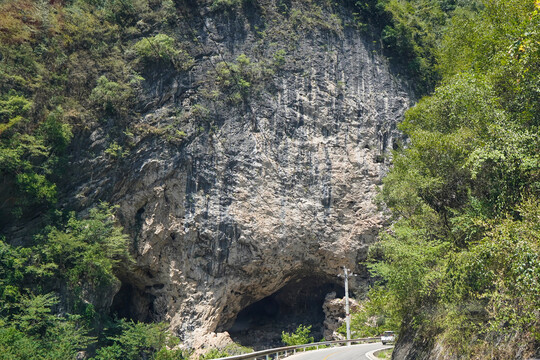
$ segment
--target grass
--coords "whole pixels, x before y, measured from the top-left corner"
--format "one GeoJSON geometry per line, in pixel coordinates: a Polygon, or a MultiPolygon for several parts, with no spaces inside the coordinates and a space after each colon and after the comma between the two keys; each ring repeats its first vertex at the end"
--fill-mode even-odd
{"type": "Polygon", "coordinates": [[[375,352],[374,355],[379,359],[391,359],[393,348],[389,349],[387,349],[375,352]]]}

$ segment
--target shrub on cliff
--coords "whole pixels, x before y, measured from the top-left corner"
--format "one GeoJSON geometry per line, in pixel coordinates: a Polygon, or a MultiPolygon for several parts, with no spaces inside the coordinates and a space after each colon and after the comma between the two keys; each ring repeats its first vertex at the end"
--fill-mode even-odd
{"type": "Polygon", "coordinates": [[[139,59],[141,61],[147,64],[163,61],[164,62],[169,62],[179,70],[186,70],[192,67],[194,63],[194,59],[189,56],[185,50],[181,49],[178,43],[171,37],[165,34],[158,34],[152,37],[145,37],[134,44],[133,48],[139,59]]]}

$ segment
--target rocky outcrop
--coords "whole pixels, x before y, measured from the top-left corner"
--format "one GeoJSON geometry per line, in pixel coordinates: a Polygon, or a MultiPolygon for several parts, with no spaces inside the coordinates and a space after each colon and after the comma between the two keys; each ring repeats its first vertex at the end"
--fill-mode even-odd
{"type": "Polygon", "coordinates": [[[502,335],[498,339],[499,346],[497,350],[503,355],[498,355],[484,353],[476,354],[464,353],[462,349],[449,345],[448,340],[441,335],[441,329],[433,327],[429,324],[424,324],[420,325],[403,327],[393,350],[392,359],[411,359],[428,360],[432,359],[449,360],[457,360],[465,358],[476,359],[492,358],[501,359],[521,359],[534,360],[538,359],[540,355],[537,350],[536,354],[524,343],[515,342],[516,345],[511,345],[505,344],[502,335]]]}
{"type": "MultiPolygon", "coordinates": [[[[340,282],[336,276],[344,265],[361,274],[351,286],[359,292],[369,275],[358,265],[386,219],[374,202],[378,186],[389,165],[388,152],[400,137],[395,127],[410,103],[410,94],[405,84],[390,71],[388,64],[361,32],[343,23],[335,29],[318,24],[281,35],[282,24],[271,19],[276,4],[270,3],[253,8],[211,12],[207,6],[192,6],[184,24],[178,24],[177,39],[193,39],[186,48],[196,61],[191,70],[179,72],[166,66],[145,69],[142,90],[139,96],[141,116],[124,133],[126,155],[114,157],[104,152],[110,142],[107,128],[95,128],[88,134],[79,134],[80,143],[88,144],[88,150],[76,153],[72,159],[71,190],[65,192],[65,205],[83,209],[102,199],[119,205],[119,221],[132,236],[136,265],[121,275],[122,287],[114,299],[112,311],[143,320],[168,320],[176,333],[189,345],[204,343],[206,334],[228,330],[241,310],[290,284],[308,277],[325,284],[340,282]],[[241,76],[250,81],[243,91],[237,89],[241,76]],[[244,53],[251,62],[247,65],[239,64],[238,57],[244,53]],[[235,75],[225,82],[227,65],[235,75]]],[[[333,15],[323,8],[322,19],[345,15],[333,15]]],[[[291,9],[306,5],[292,3],[291,9]]]]}
{"type": "MultiPolygon", "coordinates": [[[[325,340],[330,340],[347,339],[337,332],[337,330],[346,320],[345,303],[345,298],[336,298],[336,292],[331,292],[326,297],[323,306],[323,310],[325,315],[323,336],[325,340]]],[[[360,308],[359,304],[353,299],[349,299],[350,304],[349,305],[351,313],[358,311],[360,308]]]]}

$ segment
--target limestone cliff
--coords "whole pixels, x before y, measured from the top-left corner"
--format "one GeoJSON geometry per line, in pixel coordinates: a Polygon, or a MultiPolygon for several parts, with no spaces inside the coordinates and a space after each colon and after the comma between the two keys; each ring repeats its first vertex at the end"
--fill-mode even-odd
{"type": "Polygon", "coordinates": [[[144,67],[137,117],[117,136],[127,151],[118,157],[105,152],[112,142],[113,127],[99,126],[77,134],[80,147],[71,160],[70,190],[64,192],[64,204],[83,210],[100,200],[119,205],[119,220],[132,237],[136,265],[121,275],[122,287],[113,300],[112,311],[141,320],[167,320],[186,344],[197,345],[205,334],[234,330],[235,319],[243,309],[274,294],[271,315],[286,311],[287,305],[298,304],[303,295],[320,292],[321,306],[324,296],[342,283],[337,275],[343,265],[361,274],[351,286],[359,293],[369,277],[359,264],[386,219],[374,203],[377,188],[389,165],[389,151],[400,137],[395,127],[412,101],[407,85],[391,71],[377,45],[355,26],[347,6],[331,8],[306,2],[286,3],[245,2],[227,9],[196,2],[187,6],[174,36],[195,61],[192,67],[181,71],[166,63],[144,67]]]}

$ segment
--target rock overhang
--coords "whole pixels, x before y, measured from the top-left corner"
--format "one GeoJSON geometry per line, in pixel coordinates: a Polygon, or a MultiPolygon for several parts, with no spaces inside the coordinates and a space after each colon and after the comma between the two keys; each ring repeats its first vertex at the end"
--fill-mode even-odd
{"type": "MultiPolygon", "coordinates": [[[[395,127],[411,101],[405,84],[391,72],[387,63],[360,33],[350,29],[341,36],[326,33],[320,37],[299,37],[296,49],[290,51],[288,65],[268,81],[268,88],[240,103],[213,102],[197,91],[207,81],[216,57],[202,55],[188,75],[155,71],[143,85],[141,101],[147,101],[141,121],[147,128],[176,127],[188,135],[176,142],[160,138],[157,131],[136,137],[128,158],[111,165],[103,158],[95,159],[94,169],[105,163],[102,170],[108,180],[97,183],[91,182],[85,160],[80,165],[81,188],[88,189],[84,205],[102,198],[119,205],[119,219],[133,239],[133,253],[137,263],[122,276],[124,287],[117,297],[140,298],[133,318],[170,321],[173,328],[189,345],[197,334],[209,333],[226,328],[244,308],[277,292],[286,284],[306,273],[334,279],[344,265],[361,273],[362,277],[352,287],[361,288],[368,274],[357,264],[365,258],[367,246],[374,241],[386,219],[374,203],[376,189],[389,166],[385,153],[401,136],[395,127]],[[206,107],[213,118],[178,117],[176,113],[194,114],[196,105],[206,107]],[[186,88],[181,92],[167,88],[171,75],[186,88]]],[[[242,44],[230,42],[225,35],[222,40],[223,59],[232,62],[243,52],[252,57],[258,55],[249,53],[252,37],[245,37],[242,44]]]]}

